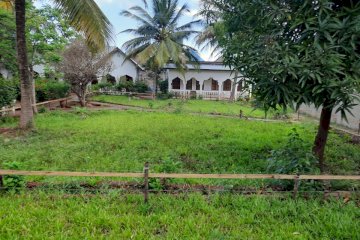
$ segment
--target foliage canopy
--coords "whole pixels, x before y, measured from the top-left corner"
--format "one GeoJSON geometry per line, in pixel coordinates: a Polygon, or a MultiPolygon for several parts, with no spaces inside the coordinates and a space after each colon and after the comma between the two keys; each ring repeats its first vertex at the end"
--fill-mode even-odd
{"type": "Polygon", "coordinates": [[[317,107],[322,106],[331,110],[335,108],[345,117],[346,112],[353,106],[352,102],[360,83],[360,1],[343,1],[325,0],[313,1],[309,0],[301,1],[280,1],[266,0],[262,1],[250,0],[239,1],[235,0],[216,1],[215,5],[223,10],[223,22],[215,27],[226,63],[234,67],[245,75],[254,86],[254,92],[258,99],[263,101],[267,108],[275,108],[279,103],[282,107],[312,103],[317,107]]]}

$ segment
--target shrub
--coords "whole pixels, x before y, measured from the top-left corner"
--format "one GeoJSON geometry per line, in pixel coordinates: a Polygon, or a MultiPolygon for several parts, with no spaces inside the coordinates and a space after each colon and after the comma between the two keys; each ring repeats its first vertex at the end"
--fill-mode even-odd
{"type": "Polygon", "coordinates": [[[162,81],[159,83],[160,91],[165,94],[168,93],[168,82],[169,81],[166,80],[162,81]]]}
{"type": "Polygon", "coordinates": [[[37,101],[41,102],[50,100],[55,99],[63,98],[67,96],[68,96],[70,89],[70,85],[64,82],[60,82],[51,80],[52,81],[44,80],[38,80],[37,79],[35,88],[37,101]]]}
{"type": "MultiPolygon", "coordinates": [[[[4,177],[4,184],[7,190],[9,191],[13,191],[17,192],[21,190],[21,189],[25,187],[25,181],[24,176],[13,175],[9,175],[4,177]]],[[[5,169],[18,170],[20,169],[20,164],[17,162],[6,162],[2,164],[5,169]]]]}
{"type": "Polygon", "coordinates": [[[127,92],[133,92],[134,88],[134,83],[130,81],[128,82],[127,80],[126,82],[122,82],[118,83],[115,87],[118,91],[123,91],[121,90],[126,89],[127,92]]]}
{"type": "Polygon", "coordinates": [[[95,85],[92,85],[93,89],[94,90],[105,89],[112,88],[114,85],[110,83],[106,82],[102,82],[95,85]]]}
{"type": "Polygon", "coordinates": [[[148,87],[144,82],[137,82],[134,84],[134,88],[135,92],[142,93],[143,93],[147,92],[149,88],[148,87]]]}
{"type": "Polygon", "coordinates": [[[0,108],[6,106],[11,105],[14,99],[15,100],[17,98],[18,92],[18,88],[16,82],[12,80],[7,80],[0,78],[0,108]]]}
{"type": "MultiPolygon", "coordinates": [[[[286,145],[282,148],[272,151],[271,155],[268,159],[268,165],[267,170],[269,173],[286,174],[314,174],[319,172],[319,169],[315,166],[317,166],[317,160],[311,151],[311,145],[307,144],[300,136],[294,127],[288,137],[288,141],[286,145]]],[[[286,181],[282,180],[277,182],[278,184],[284,186],[282,187],[288,188],[293,186],[293,181],[286,181]]]]}
{"type": "Polygon", "coordinates": [[[116,89],[119,91],[123,91],[121,90],[126,89],[127,92],[131,92],[146,93],[144,92],[148,91],[148,87],[145,83],[141,82],[138,82],[134,83],[130,81],[126,81],[128,82],[121,82],[116,85],[116,89]]]}
{"type": "Polygon", "coordinates": [[[172,93],[158,93],[157,96],[157,98],[163,100],[167,99],[171,99],[174,98],[174,94],[172,93]]]}

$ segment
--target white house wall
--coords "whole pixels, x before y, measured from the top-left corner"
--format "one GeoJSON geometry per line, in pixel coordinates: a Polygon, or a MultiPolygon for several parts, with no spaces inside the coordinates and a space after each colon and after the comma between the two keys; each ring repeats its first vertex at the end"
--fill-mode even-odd
{"type": "MultiPolygon", "coordinates": [[[[186,83],[189,80],[193,78],[200,82],[200,85],[205,81],[212,78],[220,83],[221,83],[229,79],[233,81],[234,77],[235,77],[235,73],[231,71],[224,71],[204,70],[188,70],[185,74],[185,76],[179,72],[175,69],[169,69],[168,72],[168,80],[171,81],[177,77],[181,79],[186,83]]],[[[208,83],[206,83],[204,87],[208,88],[208,83]]],[[[210,91],[211,89],[211,81],[209,81],[210,85],[210,91]]],[[[208,89],[203,89],[206,90],[208,89]]]]}
{"type": "Polygon", "coordinates": [[[108,73],[117,79],[115,80],[119,83],[120,77],[127,75],[133,78],[133,80],[137,80],[138,78],[138,69],[136,65],[130,60],[125,60],[125,56],[119,52],[117,53],[113,53],[112,57],[111,58],[111,71],[108,73]]]}
{"type": "Polygon", "coordinates": [[[8,70],[4,68],[6,67],[0,66],[0,77],[2,76],[3,78],[8,79],[12,78],[12,73],[8,70]]]}

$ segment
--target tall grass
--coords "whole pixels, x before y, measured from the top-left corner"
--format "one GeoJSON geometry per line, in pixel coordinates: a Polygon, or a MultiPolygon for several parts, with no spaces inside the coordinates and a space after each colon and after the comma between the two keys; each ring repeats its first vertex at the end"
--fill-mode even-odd
{"type": "MultiPolygon", "coordinates": [[[[286,143],[288,134],[294,126],[306,142],[312,143],[315,133],[315,126],[310,124],[273,123],[257,122],[235,119],[215,119],[211,117],[164,113],[148,113],[132,111],[124,112],[111,111],[89,112],[83,110],[72,112],[52,112],[38,115],[36,119],[37,131],[24,136],[10,137],[6,135],[0,136],[0,150],[1,154],[0,163],[15,161],[21,163],[22,168],[28,170],[104,171],[133,172],[142,171],[144,162],[149,161],[153,172],[162,172],[176,165],[176,172],[219,173],[260,173],[265,171],[267,165],[266,160],[271,150],[279,148],[286,143]]],[[[330,138],[326,153],[328,163],[337,167],[332,168],[333,173],[356,173],[360,163],[360,147],[347,142],[333,133],[330,138]]]]}
{"type": "MultiPolygon", "coordinates": [[[[178,99],[156,100],[142,100],[138,99],[130,98],[126,96],[116,96],[100,95],[93,97],[93,100],[107,103],[111,103],[148,108],[167,111],[173,112],[181,110],[179,111],[190,113],[216,114],[220,114],[234,116],[239,116],[241,109],[244,117],[265,118],[265,112],[262,110],[253,108],[250,103],[246,102],[236,102],[230,103],[226,101],[218,101],[196,100],[182,100],[178,99]]],[[[268,117],[274,117],[275,112],[269,112],[268,117]]]]}
{"type": "Polygon", "coordinates": [[[203,196],[195,194],[174,196],[164,195],[151,195],[150,205],[145,205],[141,195],[133,195],[119,196],[118,192],[107,195],[92,195],[65,196],[61,194],[54,194],[50,195],[37,192],[32,194],[8,195],[0,197],[0,239],[360,239],[360,212],[358,207],[352,202],[345,204],[339,201],[332,201],[323,203],[317,200],[283,200],[275,198],[249,197],[230,195],[221,195],[203,196]]]}

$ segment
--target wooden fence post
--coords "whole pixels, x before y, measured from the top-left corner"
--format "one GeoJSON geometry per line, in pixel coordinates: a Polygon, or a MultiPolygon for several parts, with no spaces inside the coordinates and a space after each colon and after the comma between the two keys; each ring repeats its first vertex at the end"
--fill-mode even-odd
{"type": "Polygon", "coordinates": [[[146,162],[144,168],[144,202],[147,203],[148,203],[148,198],[149,182],[149,164],[150,163],[146,162]]]}
{"type": "Polygon", "coordinates": [[[294,177],[294,186],[293,195],[293,199],[296,199],[298,191],[299,185],[299,175],[298,175],[294,177]]]}
{"type": "Polygon", "coordinates": [[[0,175],[0,190],[3,190],[4,186],[3,177],[4,176],[0,175]]]}

